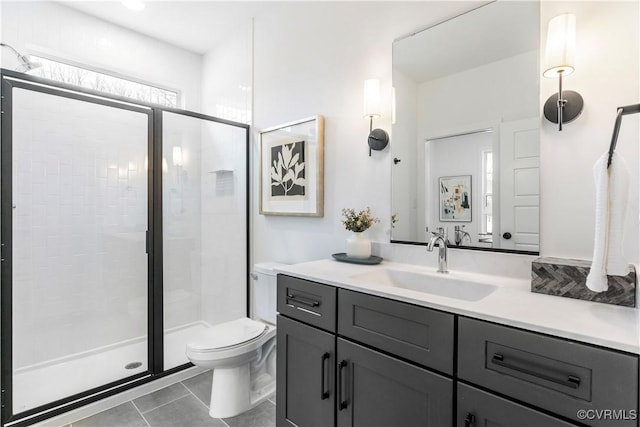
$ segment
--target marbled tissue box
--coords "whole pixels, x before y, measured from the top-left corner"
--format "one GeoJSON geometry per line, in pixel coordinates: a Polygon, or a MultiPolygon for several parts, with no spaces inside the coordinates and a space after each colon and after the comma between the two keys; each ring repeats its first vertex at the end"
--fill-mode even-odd
{"type": "Polygon", "coordinates": [[[632,307],[636,306],[636,272],[634,266],[630,265],[628,274],[624,276],[608,276],[608,291],[599,293],[593,292],[586,287],[586,279],[590,269],[591,262],[587,261],[544,257],[532,261],[531,280],[531,291],[533,292],[603,303],[632,307]]]}

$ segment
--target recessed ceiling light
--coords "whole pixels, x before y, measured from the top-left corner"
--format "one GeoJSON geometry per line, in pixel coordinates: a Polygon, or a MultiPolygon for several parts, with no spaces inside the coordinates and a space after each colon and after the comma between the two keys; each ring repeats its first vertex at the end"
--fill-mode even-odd
{"type": "Polygon", "coordinates": [[[122,0],[121,3],[126,7],[132,10],[137,11],[141,11],[145,8],[145,4],[140,0],[122,0]]]}

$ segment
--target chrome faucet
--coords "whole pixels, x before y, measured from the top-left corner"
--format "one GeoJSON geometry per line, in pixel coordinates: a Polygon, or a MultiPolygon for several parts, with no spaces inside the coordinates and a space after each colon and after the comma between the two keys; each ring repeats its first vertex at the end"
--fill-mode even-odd
{"type": "Polygon", "coordinates": [[[468,232],[467,233],[464,229],[464,225],[461,226],[457,225],[454,228],[454,241],[456,246],[458,246],[464,243],[464,238],[467,237],[470,245],[472,242],[471,238],[468,232]]]}
{"type": "Polygon", "coordinates": [[[427,251],[432,252],[436,243],[437,243],[439,248],[438,253],[438,273],[448,273],[447,264],[447,229],[438,228],[438,232],[431,232],[432,235],[427,246],[427,251]]]}

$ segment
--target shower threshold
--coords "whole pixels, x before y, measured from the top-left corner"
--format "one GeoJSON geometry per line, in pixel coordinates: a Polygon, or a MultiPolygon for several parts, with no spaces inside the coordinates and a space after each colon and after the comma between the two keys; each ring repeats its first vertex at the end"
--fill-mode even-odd
{"type": "MultiPolygon", "coordinates": [[[[15,414],[118,380],[147,370],[147,337],[140,337],[96,349],[25,367],[16,369],[13,376],[13,409],[15,414]]],[[[164,364],[166,370],[189,362],[185,354],[185,346],[190,337],[210,326],[205,321],[199,321],[168,329],[164,334],[164,364]]]]}

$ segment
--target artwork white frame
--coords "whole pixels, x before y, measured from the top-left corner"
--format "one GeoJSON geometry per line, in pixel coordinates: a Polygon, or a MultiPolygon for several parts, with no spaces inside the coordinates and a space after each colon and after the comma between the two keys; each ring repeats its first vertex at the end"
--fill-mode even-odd
{"type": "Polygon", "coordinates": [[[461,175],[459,176],[439,177],[439,220],[442,222],[472,222],[472,175],[461,175]]]}
{"type": "Polygon", "coordinates": [[[324,195],[323,189],[324,173],[324,118],[320,115],[311,117],[265,129],[260,131],[260,143],[259,213],[263,215],[302,216],[322,217],[324,213],[323,209],[324,195]]]}

